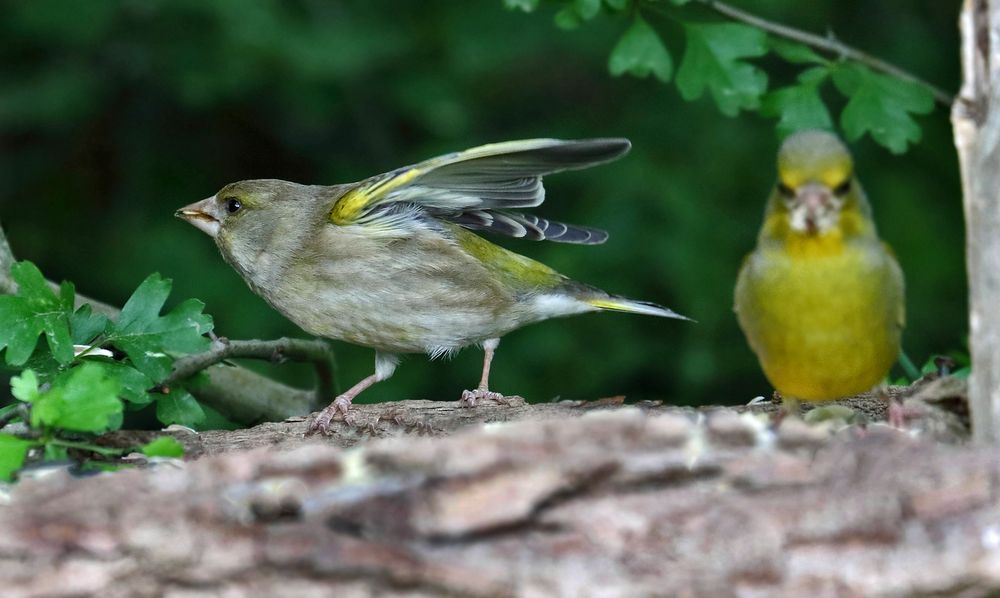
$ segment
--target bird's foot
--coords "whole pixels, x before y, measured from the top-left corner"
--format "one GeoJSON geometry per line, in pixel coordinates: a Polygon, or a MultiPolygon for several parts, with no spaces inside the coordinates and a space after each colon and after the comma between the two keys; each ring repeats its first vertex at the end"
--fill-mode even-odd
{"type": "Polygon", "coordinates": [[[861,422],[861,417],[855,410],[845,406],[836,404],[815,407],[806,413],[803,417],[803,421],[809,424],[820,424],[827,422],[841,426],[845,426],[861,422]]]}
{"type": "Polygon", "coordinates": [[[919,409],[904,405],[904,403],[895,398],[887,398],[888,403],[887,410],[887,421],[888,425],[896,429],[904,431],[908,430],[908,420],[912,418],[916,418],[922,415],[919,409]]]}
{"type": "Polygon", "coordinates": [[[344,421],[347,421],[352,399],[344,395],[340,395],[329,405],[317,414],[310,423],[307,429],[306,435],[310,435],[316,433],[327,434],[332,420],[339,414],[344,421]]]}
{"type": "Polygon", "coordinates": [[[505,406],[509,406],[515,401],[524,401],[523,397],[515,395],[510,396],[506,396],[501,393],[492,391],[482,387],[474,390],[467,390],[463,391],[459,404],[464,407],[475,407],[483,400],[489,400],[505,406]]]}

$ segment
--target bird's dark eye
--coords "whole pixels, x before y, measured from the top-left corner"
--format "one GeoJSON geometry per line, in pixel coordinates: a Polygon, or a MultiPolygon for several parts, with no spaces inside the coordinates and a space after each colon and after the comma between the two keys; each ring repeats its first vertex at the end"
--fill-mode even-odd
{"type": "Polygon", "coordinates": [[[238,199],[232,198],[226,199],[226,208],[229,213],[234,213],[238,211],[242,208],[242,203],[238,199]]]}
{"type": "Polygon", "coordinates": [[[842,196],[847,194],[851,189],[851,180],[847,179],[842,183],[835,187],[833,190],[834,195],[838,196],[842,196]]]}
{"type": "Polygon", "coordinates": [[[782,182],[779,181],[777,185],[777,189],[779,193],[783,196],[787,198],[791,198],[795,196],[795,191],[790,187],[782,182]]]}

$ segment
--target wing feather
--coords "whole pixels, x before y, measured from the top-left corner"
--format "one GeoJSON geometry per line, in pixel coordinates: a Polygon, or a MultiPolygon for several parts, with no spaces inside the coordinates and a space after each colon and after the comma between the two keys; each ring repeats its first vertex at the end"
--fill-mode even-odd
{"type": "Polygon", "coordinates": [[[608,235],[603,231],[551,221],[529,214],[515,213],[508,210],[537,207],[546,199],[542,176],[560,171],[585,168],[615,159],[629,151],[629,141],[622,139],[596,139],[569,141],[550,139],[534,139],[490,144],[442,156],[367,179],[341,197],[331,210],[330,221],[340,225],[377,221],[384,214],[398,211],[385,209],[391,204],[409,204],[436,218],[456,223],[464,227],[524,238],[588,244],[604,242],[608,235]]]}

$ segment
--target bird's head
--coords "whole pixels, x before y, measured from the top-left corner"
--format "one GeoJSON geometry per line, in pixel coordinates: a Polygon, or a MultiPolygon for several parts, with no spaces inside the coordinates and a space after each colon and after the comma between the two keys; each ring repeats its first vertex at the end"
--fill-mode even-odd
{"type": "Polygon", "coordinates": [[[227,260],[243,272],[250,271],[263,254],[289,247],[289,243],[275,242],[279,239],[296,238],[306,228],[311,209],[314,188],[280,180],[263,179],[242,181],[226,185],[215,195],[177,210],[176,215],[212,237],[227,260]]]}
{"type": "Polygon", "coordinates": [[[778,179],[771,202],[773,210],[784,216],[788,229],[794,234],[815,236],[824,234],[841,225],[842,212],[846,209],[862,208],[861,192],[853,171],[853,161],[845,145],[833,134],[823,131],[803,131],[790,136],[780,148],[777,161],[778,179]]]}

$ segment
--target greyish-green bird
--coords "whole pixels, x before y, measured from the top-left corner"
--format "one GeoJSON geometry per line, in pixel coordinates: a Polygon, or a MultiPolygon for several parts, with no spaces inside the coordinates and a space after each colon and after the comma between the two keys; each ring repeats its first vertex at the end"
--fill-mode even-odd
{"type": "Polygon", "coordinates": [[[325,432],[335,414],[346,415],[353,399],[366,388],[393,375],[400,353],[427,353],[431,358],[447,355],[469,345],[482,345],[485,355],[480,386],[463,393],[462,403],[470,406],[481,400],[504,401],[504,395],[489,390],[488,381],[492,357],[501,337],[522,326],[550,318],[593,311],[618,311],[684,319],[673,311],[655,304],[625,299],[572,280],[542,264],[488,242],[472,230],[521,238],[598,245],[609,236],[602,230],[559,223],[515,210],[540,206],[545,196],[541,177],[559,171],[584,168],[619,158],[631,148],[626,139],[557,140],[535,139],[492,144],[438,157],[357,182],[333,186],[303,185],[280,180],[249,180],[229,184],[211,197],[178,210],[177,215],[213,237],[221,253],[256,293],[309,334],[375,348],[375,372],[339,396],[312,421],[309,430],[325,432]]]}

